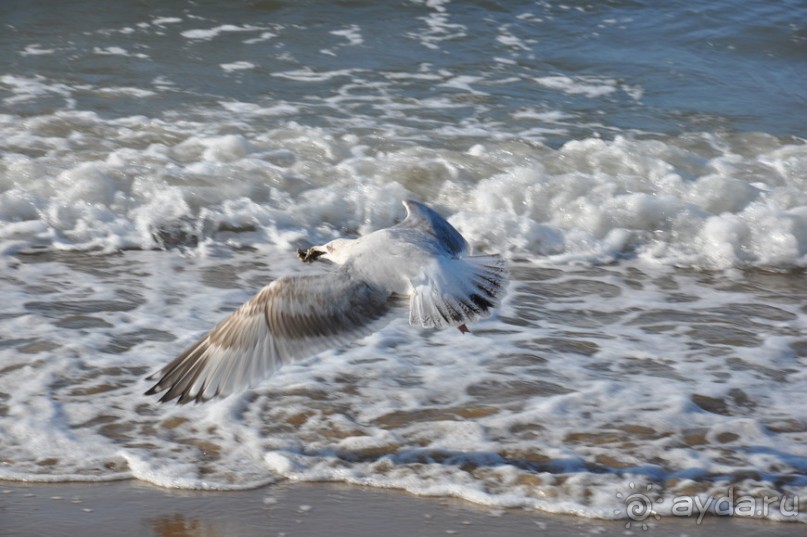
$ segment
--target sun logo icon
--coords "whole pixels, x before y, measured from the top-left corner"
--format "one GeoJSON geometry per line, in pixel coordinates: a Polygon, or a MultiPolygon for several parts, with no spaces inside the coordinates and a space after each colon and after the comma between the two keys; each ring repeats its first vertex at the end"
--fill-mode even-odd
{"type": "MultiPolygon", "coordinates": [[[[626,496],[618,491],[616,495],[617,499],[622,500],[624,504],[624,512],[628,519],[625,526],[628,530],[632,527],[634,523],[641,523],[642,530],[648,530],[649,527],[646,521],[651,516],[657,520],[661,517],[653,508],[653,503],[662,503],[663,499],[659,497],[654,501],[650,495],[653,491],[653,485],[652,483],[645,486],[643,491],[639,489],[635,483],[630,482],[629,487],[632,491],[626,496]]],[[[623,514],[623,509],[615,509],[614,514],[623,514]]]]}

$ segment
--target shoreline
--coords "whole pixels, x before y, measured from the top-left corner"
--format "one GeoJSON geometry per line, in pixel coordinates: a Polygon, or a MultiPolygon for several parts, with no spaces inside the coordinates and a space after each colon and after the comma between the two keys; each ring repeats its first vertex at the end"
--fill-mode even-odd
{"type": "Polygon", "coordinates": [[[757,535],[780,536],[801,534],[804,524],[763,520],[708,516],[702,520],[668,517],[633,523],[627,528],[627,520],[604,520],[511,509],[495,509],[452,498],[425,498],[400,491],[330,483],[283,483],[250,490],[221,492],[166,489],[135,480],[105,482],[57,483],[33,483],[0,481],[0,526],[5,537],[75,536],[80,530],[82,536],[135,535],[162,537],[259,536],[302,536],[339,534],[368,537],[383,533],[385,537],[420,535],[458,535],[468,537],[502,534],[515,537],[545,534],[561,536],[584,535],[639,535],[647,532],[657,536],[707,536],[730,533],[736,537],[757,535]]]}

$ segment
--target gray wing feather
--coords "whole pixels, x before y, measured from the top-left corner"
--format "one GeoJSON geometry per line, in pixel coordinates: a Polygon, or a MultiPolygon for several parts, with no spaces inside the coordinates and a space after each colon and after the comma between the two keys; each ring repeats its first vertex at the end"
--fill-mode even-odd
{"type": "Polygon", "coordinates": [[[269,285],[149,379],[160,378],[146,395],[165,392],[159,401],[164,402],[178,398],[179,404],[191,401],[201,402],[217,396],[223,396],[248,387],[270,375],[283,364],[343,344],[370,332],[372,324],[386,314],[394,301],[390,293],[352,276],[348,270],[341,269],[335,272],[315,275],[282,277],[269,285]]]}
{"type": "Polygon", "coordinates": [[[447,251],[452,256],[464,255],[469,253],[469,245],[459,232],[439,214],[427,206],[412,200],[407,200],[403,202],[407,212],[405,220],[395,226],[399,228],[408,228],[421,230],[433,236],[447,251]]]}

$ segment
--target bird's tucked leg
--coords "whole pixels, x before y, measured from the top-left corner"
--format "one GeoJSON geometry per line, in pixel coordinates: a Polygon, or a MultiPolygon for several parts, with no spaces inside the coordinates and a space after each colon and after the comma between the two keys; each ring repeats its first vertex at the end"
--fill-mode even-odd
{"type": "Polygon", "coordinates": [[[462,324],[458,326],[458,330],[462,333],[470,333],[470,331],[465,324],[462,324]]]}

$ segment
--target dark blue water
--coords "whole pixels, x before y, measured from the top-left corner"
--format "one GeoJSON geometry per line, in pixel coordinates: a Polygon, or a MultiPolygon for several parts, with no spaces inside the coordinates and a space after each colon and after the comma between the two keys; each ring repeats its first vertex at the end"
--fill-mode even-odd
{"type": "MultiPolygon", "coordinates": [[[[293,103],[300,108],[295,119],[311,125],[336,125],[361,116],[377,127],[393,124],[418,130],[448,124],[520,132],[519,111],[561,111],[565,116],[563,138],[638,129],[647,132],[758,131],[778,135],[803,136],[807,99],[807,6],[803,0],[726,0],[698,3],[686,1],[440,2],[170,2],[38,2],[7,0],[0,7],[0,72],[10,76],[35,77],[68,87],[75,107],[113,115],[156,115],[215,107],[220,100],[293,103]],[[108,85],[160,90],[148,98],[112,98],[99,91],[108,85]],[[613,90],[599,94],[535,82],[548,77],[590,85],[609,84],[613,90]],[[277,75],[302,70],[313,73],[343,72],[314,83],[277,75]],[[445,101],[446,106],[415,106],[400,114],[390,112],[397,105],[428,102],[445,101]],[[219,28],[226,24],[235,27],[204,39],[186,32],[219,28]],[[221,65],[247,61],[252,67],[227,71],[221,65]],[[470,81],[464,90],[452,83],[458,76],[470,81]],[[359,37],[358,42],[346,38],[345,30],[359,37]],[[122,48],[127,54],[104,53],[122,48]]],[[[0,79],[0,112],[33,114],[64,105],[64,94],[46,91],[36,99],[10,100],[11,84],[0,79]]]]}

